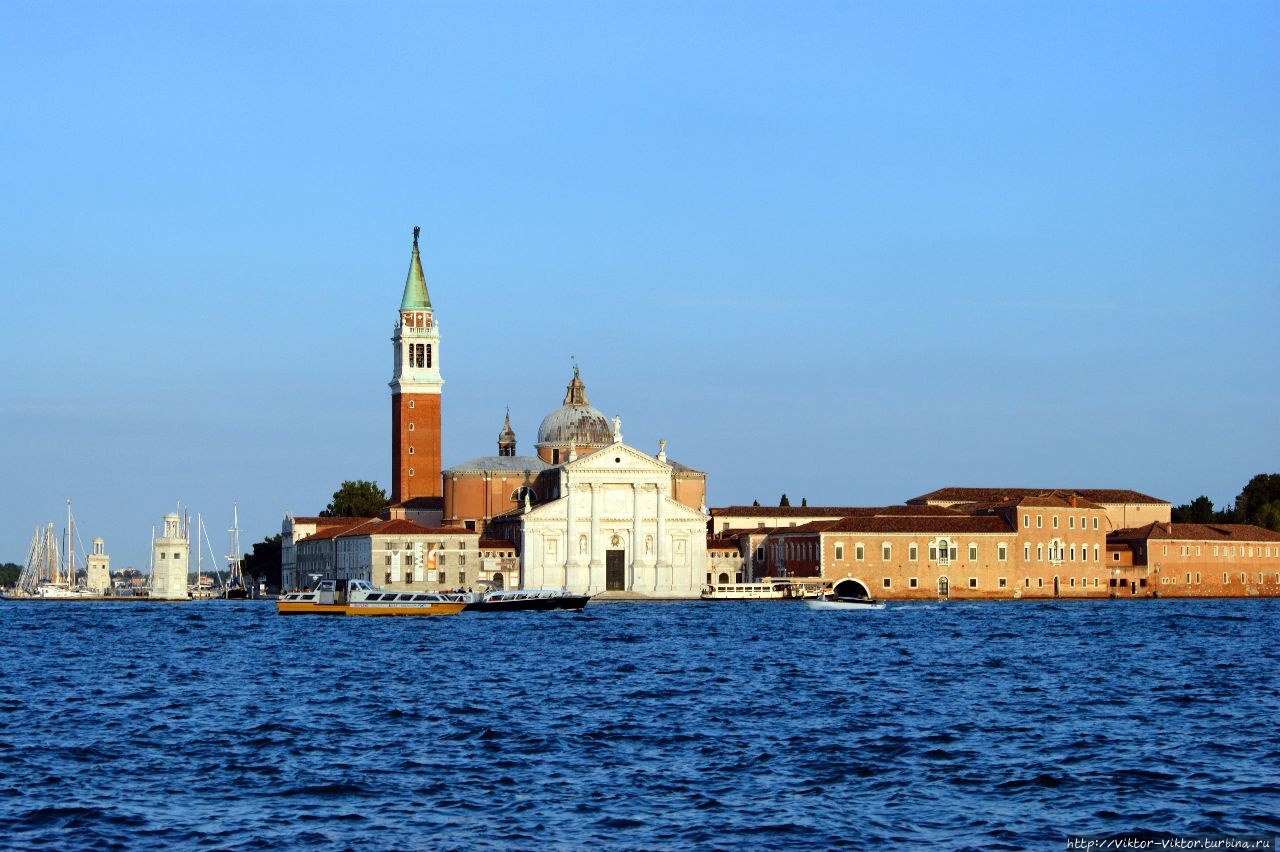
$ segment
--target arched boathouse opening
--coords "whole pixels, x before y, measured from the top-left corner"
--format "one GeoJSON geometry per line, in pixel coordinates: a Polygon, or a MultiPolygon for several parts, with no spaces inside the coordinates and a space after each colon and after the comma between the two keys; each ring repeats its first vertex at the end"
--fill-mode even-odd
{"type": "Polygon", "coordinates": [[[838,598],[870,598],[869,592],[865,585],[856,580],[850,579],[844,579],[839,581],[834,585],[833,590],[834,595],[838,598]]]}

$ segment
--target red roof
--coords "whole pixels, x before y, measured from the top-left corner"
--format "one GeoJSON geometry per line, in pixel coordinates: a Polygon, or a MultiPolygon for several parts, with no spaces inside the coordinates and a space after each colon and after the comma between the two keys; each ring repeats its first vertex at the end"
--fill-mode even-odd
{"type": "Polygon", "coordinates": [[[994,515],[953,515],[946,517],[854,516],[828,521],[815,521],[795,528],[779,529],[774,532],[780,535],[791,533],[883,533],[934,534],[947,535],[967,533],[976,534],[1006,534],[1014,531],[1014,527],[1002,517],[994,515]]]}
{"type": "Polygon", "coordinates": [[[1280,542],[1280,533],[1256,526],[1245,524],[1211,524],[1154,522],[1141,527],[1117,530],[1107,534],[1108,540],[1161,540],[1223,542],[1280,542]]]}
{"type": "Polygon", "coordinates": [[[909,505],[930,502],[1005,502],[1025,497],[1052,494],[1075,494],[1098,504],[1167,504],[1167,501],[1127,489],[1076,489],[990,488],[946,487],[908,500],[909,505]]]}
{"type": "Polygon", "coordinates": [[[342,519],[354,522],[319,530],[301,541],[314,541],[344,537],[380,535],[476,535],[463,527],[431,528],[422,526],[406,519],[389,520],[375,519],[342,519]]]}
{"type": "Polygon", "coordinates": [[[373,519],[366,517],[332,516],[300,517],[296,516],[292,518],[295,524],[310,524],[320,526],[347,525],[373,519]]]}
{"type": "Polygon", "coordinates": [[[735,506],[711,509],[711,516],[735,515],[749,517],[829,517],[874,516],[938,516],[959,514],[954,510],[947,507],[928,505],[907,505],[903,504],[883,507],[796,507],[735,506]]]}

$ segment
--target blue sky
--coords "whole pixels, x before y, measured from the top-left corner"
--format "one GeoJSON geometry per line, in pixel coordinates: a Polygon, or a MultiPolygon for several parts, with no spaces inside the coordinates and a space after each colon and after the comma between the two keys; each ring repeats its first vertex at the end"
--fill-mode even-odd
{"type": "Polygon", "coordinates": [[[712,506],[806,497],[811,504],[886,505],[944,485],[1134,488],[1181,504],[1203,493],[1222,506],[1256,473],[1280,470],[1280,385],[1274,368],[1280,297],[1280,6],[1273,2],[1179,3],[82,3],[0,3],[0,280],[5,296],[0,365],[0,561],[23,561],[34,525],[61,519],[69,497],[85,541],[101,534],[116,568],[147,565],[151,527],[178,502],[206,516],[222,555],[235,499],[245,545],[277,531],[284,512],[316,514],[344,478],[389,483],[390,340],[416,224],[442,335],[445,466],[494,451],[506,407],[525,453],[543,416],[560,403],[576,357],[594,406],[622,418],[625,440],[707,471],[712,506]]]}

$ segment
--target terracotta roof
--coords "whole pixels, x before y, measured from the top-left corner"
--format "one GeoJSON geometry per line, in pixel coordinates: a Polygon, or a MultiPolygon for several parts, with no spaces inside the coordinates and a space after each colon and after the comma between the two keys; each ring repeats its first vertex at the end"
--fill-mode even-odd
{"type": "Polygon", "coordinates": [[[422,534],[445,535],[475,535],[474,531],[468,530],[464,527],[426,527],[406,519],[380,520],[376,526],[351,530],[343,535],[418,535],[422,534]]]}
{"type": "Polygon", "coordinates": [[[1238,542],[1280,542],[1280,533],[1256,526],[1245,524],[1211,524],[1154,522],[1141,527],[1117,530],[1107,534],[1108,541],[1138,540],[1215,541],[1238,542]]]}
{"type": "Polygon", "coordinates": [[[811,506],[799,507],[733,506],[710,509],[711,516],[732,515],[748,517],[818,517],[891,516],[897,517],[912,516],[942,516],[963,514],[947,507],[926,505],[907,505],[903,504],[883,507],[817,507],[811,506]]]}
{"type": "Polygon", "coordinates": [[[1056,493],[1076,494],[1088,500],[1101,504],[1167,504],[1167,501],[1127,489],[1107,489],[983,488],[946,487],[908,500],[908,504],[918,504],[933,501],[958,502],[1001,502],[1013,500],[1023,497],[1056,493]]]}
{"type": "Polygon", "coordinates": [[[762,527],[733,528],[713,533],[714,536],[727,540],[736,540],[743,536],[765,536],[780,532],[798,529],[800,525],[795,526],[777,527],[772,526],[762,527]]]}
{"type": "Polygon", "coordinates": [[[348,532],[372,523],[380,523],[379,519],[361,518],[336,518],[331,520],[340,522],[324,526],[311,535],[299,540],[301,542],[309,542],[332,539],[336,538],[348,532]]]}
{"type": "Polygon", "coordinates": [[[344,537],[379,535],[476,535],[462,527],[431,528],[422,526],[406,519],[386,520],[376,519],[354,519],[358,522],[327,528],[301,540],[309,542],[344,537]]]}
{"type": "Polygon", "coordinates": [[[443,510],[443,497],[417,497],[391,505],[395,507],[400,507],[411,510],[425,511],[426,510],[443,510]]]}
{"type": "Polygon", "coordinates": [[[950,535],[967,533],[978,534],[1011,533],[1016,529],[1002,517],[993,515],[983,516],[953,515],[948,517],[852,516],[834,520],[813,522],[797,527],[776,530],[777,534],[800,533],[902,533],[950,535]]]}
{"type": "Polygon", "coordinates": [[[481,539],[477,544],[478,549],[510,549],[515,547],[514,543],[504,539],[491,539],[481,539]]]}
{"type": "Polygon", "coordinates": [[[992,509],[1007,508],[1051,508],[1104,510],[1102,506],[1074,492],[1055,492],[1017,497],[1011,500],[995,504],[992,509]]]}
{"type": "Polygon", "coordinates": [[[357,523],[372,519],[364,517],[328,516],[302,517],[295,516],[291,519],[296,523],[309,524],[320,526],[330,526],[357,523]]]}

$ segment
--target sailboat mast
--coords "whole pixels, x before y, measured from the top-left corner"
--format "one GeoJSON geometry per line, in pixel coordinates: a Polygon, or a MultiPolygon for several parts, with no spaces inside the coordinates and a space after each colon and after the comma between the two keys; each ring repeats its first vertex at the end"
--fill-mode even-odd
{"type": "Polygon", "coordinates": [[[197,538],[196,547],[197,553],[196,588],[199,589],[202,577],[202,552],[200,548],[200,534],[203,529],[202,517],[201,513],[197,513],[197,538]]]}
{"type": "Polygon", "coordinates": [[[75,573],[74,544],[73,523],[71,509],[71,499],[66,500],[67,514],[67,522],[66,531],[67,535],[66,548],[67,583],[69,590],[74,583],[75,573]]]}
{"type": "Polygon", "coordinates": [[[229,570],[230,583],[236,583],[243,587],[243,581],[240,566],[240,549],[238,533],[238,504],[233,500],[233,524],[230,530],[231,540],[230,552],[227,557],[229,570]]]}

